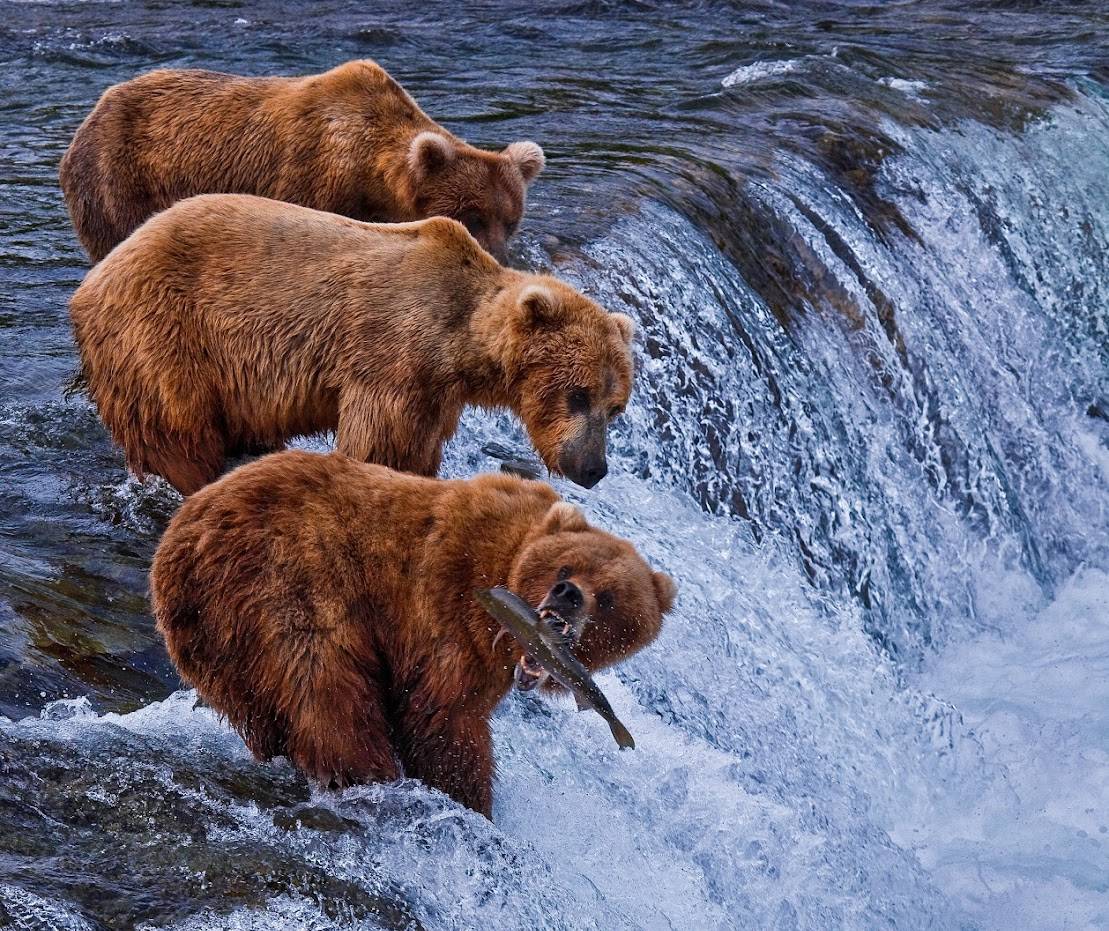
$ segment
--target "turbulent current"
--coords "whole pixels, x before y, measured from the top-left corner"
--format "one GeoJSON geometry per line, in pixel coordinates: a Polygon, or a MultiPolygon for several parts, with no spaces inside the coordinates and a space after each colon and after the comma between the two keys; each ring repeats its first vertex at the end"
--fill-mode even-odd
{"type": "MultiPolygon", "coordinates": [[[[974,2],[673,4],[637,2],[319,5],[202,3],[0,3],[0,928],[55,929],[557,928],[562,929],[1109,928],[1109,10],[1103,5],[974,2]],[[256,765],[238,737],[179,684],[151,624],[146,574],[158,536],[179,500],[165,485],[131,481],[86,398],[66,391],[76,363],[65,303],[86,270],[56,183],[57,163],[77,125],[105,87],[155,66],[197,66],[252,74],[317,72],[352,57],[377,58],[447,127],[480,146],[533,137],[549,156],[513,251],[516,266],[552,271],[639,323],[637,390],[616,434],[610,476],[590,493],[556,480],[560,491],[678,580],[680,599],[657,644],[599,680],[638,746],[620,753],[600,718],[555,701],[510,695],[493,721],[498,771],[492,824],[413,781],[320,794],[282,762],[256,765]]],[[[510,417],[472,413],[448,450],[444,472],[455,477],[497,467],[481,450],[490,441],[527,450],[510,417]]]]}

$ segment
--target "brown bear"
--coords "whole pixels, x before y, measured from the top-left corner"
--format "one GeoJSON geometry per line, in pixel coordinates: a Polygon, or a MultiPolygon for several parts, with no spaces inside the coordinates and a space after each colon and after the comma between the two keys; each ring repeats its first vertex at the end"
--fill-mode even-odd
{"type": "Polygon", "coordinates": [[[178,200],[200,193],[243,193],[260,195],[369,221],[404,222],[440,215],[458,218],[482,244],[503,262],[506,244],[523,214],[526,187],[544,167],[544,152],[533,141],[514,142],[498,154],[471,147],[431,120],[387,72],[371,60],[357,60],[312,76],[251,78],[200,70],[157,70],[109,88],[79,128],[60,165],[60,181],[78,237],[96,263],[151,215],[178,200]]]}
{"type": "Polygon", "coordinates": [[[281,755],[326,787],[414,776],[489,817],[494,766],[488,720],[524,661],[520,648],[477,603],[474,589],[501,585],[515,591],[569,637],[572,652],[590,669],[604,668],[640,650],[656,637],[677,593],[670,577],[650,569],[631,544],[593,527],[545,483],[490,473],[466,481],[426,479],[330,455],[289,450],[244,465],[188,499],[170,523],[153,561],[150,589],[158,628],[183,679],[234,726],[259,760],[281,755]]]}
{"type": "Polygon", "coordinates": [[[609,313],[558,279],[503,268],[454,220],[439,218],[408,224],[376,225],[249,195],[200,195],[157,214],[89,272],[69,306],[90,395],[136,475],[159,474],[187,496],[220,475],[227,456],[280,448],[289,437],[337,430],[337,448],[351,457],[433,477],[438,471],[442,445],[454,432],[465,404],[510,408],[520,416],[547,467],[589,488],[606,473],[606,426],[625,406],[632,384],[631,319],[609,313]]]}

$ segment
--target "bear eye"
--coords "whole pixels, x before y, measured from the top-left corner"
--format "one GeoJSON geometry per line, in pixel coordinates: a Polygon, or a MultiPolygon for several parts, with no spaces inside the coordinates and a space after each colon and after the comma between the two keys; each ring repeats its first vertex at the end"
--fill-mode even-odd
{"type": "Polygon", "coordinates": [[[601,591],[596,596],[596,601],[598,609],[605,612],[610,611],[614,608],[615,602],[613,594],[608,591],[601,591]]]}
{"type": "Polygon", "coordinates": [[[565,565],[558,570],[557,578],[560,582],[566,579],[572,574],[572,567],[565,565]]]}
{"type": "Polygon", "coordinates": [[[590,407],[590,395],[588,390],[584,388],[578,387],[570,390],[567,396],[569,412],[573,415],[580,415],[588,412],[590,407]]]}
{"type": "Polygon", "coordinates": [[[609,414],[609,418],[613,419],[619,416],[624,412],[625,408],[623,405],[615,405],[610,409],[609,414]]]}

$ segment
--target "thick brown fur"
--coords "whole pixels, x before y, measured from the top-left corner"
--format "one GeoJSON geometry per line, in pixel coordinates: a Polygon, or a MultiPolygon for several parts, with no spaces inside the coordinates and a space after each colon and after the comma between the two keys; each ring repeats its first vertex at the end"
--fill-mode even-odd
{"type": "Polygon", "coordinates": [[[431,481],[332,455],[292,451],[270,455],[240,468],[189,499],[172,520],[157,551],[150,579],[158,628],[181,675],[238,730],[259,759],[282,755],[325,786],[416,777],[489,817],[494,769],[488,718],[509,689],[520,650],[473,598],[474,589],[505,584],[536,606],[558,579],[569,579],[583,590],[588,621],[574,652],[591,670],[606,667],[643,648],[656,637],[677,590],[668,576],[650,569],[630,544],[595,528],[545,484],[492,474],[465,481],[431,481]]]}
{"type": "Polygon", "coordinates": [[[465,404],[511,408],[521,417],[546,465],[588,485],[603,475],[606,425],[626,402],[632,385],[631,319],[604,310],[559,280],[503,268],[455,221],[440,217],[412,224],[374,225],[267,199],[241,195],[203,195],[180,202],[152,218],[90,271],[70,302],[70,311],[90,395],[136,475],[160,474],[186,495],[218,477],[229,454],[280,448],[292,436],[337,430],[337,448],[351,457],[429,476],[437,474],[442,445],[454,432],[465,404]],[[570,406],[572,392],[585,390],[589,404],[570,406]]]}
{"type": "Polygon", "coordinates": [[[199,70],[157,70],[109,88],[79,128],[60,165],[60,180],[77,234],[95,263],[151,215],[179,200],[200,193],[253,193],[369,221],[402,222],[443,215],[461,220],[499,259],[523,212],[526,186],[544,167],[543,151],[532,142],[515,142],[499,154],[471,147],[431,120],[395,80],[373,61],[354,60],[322,74],[300,77],[244,77],[199,70]]]}

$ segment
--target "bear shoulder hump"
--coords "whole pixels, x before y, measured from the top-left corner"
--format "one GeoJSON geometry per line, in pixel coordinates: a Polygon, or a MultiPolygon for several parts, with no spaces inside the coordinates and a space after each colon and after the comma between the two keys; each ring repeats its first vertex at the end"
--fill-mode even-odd
{"type": "Polygon", "coordinates": [[[363,95],[367,93],[379,94],[391,84],[395,83],[384,69],[371,59],[355,59],[339,65],[329,71],[309,79],[317,88],[326,89],[328,93],[338,97],[346,95],[363,95]]]}
{"type": "Polygon", "coordinates": [[[458,221],[448,217],[434,216],[419,223],[419,236],[440,242],[453,249],[470,249],[474,241],[464,226],[458,221]]]}

